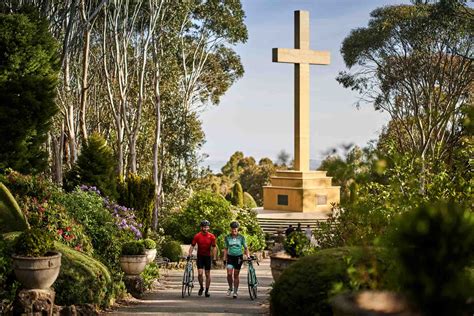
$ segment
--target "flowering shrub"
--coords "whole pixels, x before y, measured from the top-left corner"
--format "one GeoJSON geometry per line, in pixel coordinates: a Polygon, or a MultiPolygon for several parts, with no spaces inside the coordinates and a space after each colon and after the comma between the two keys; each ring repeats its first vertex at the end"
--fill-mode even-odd
{"type": "MultiPolygon", "coordinates": [[[[129,231],[134,235],[135,239],[142,239],[142,233],[140,229],[142,228],[142,224],[137,222],[133,209],[118,205],[117,203],[112,202],[106,197],[104,197],[103,200],[104,205],[109,211],[112,215],[118,228],[122,230],[129,231]]],[[[101,192],[94,186],[81,185],[80,189],[85,192],[89,192],[94,193],[101,196],[101,192]]]]}

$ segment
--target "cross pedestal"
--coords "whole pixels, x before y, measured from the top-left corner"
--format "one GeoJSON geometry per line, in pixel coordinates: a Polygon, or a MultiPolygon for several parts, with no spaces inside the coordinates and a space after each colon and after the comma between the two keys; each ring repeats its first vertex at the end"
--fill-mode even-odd
{"type": "Polygon", "coordinates": [[[328,65],[330,61],[330,52],[310,50],[310,44],[309,11],[295,11],[295,49],[274,48],[272,52],[273,62],[288,63],[294,63],[294,170],[277,171],[276,176],[271,177],[271,186],[263,186],[264,196],[264,210],[275,210],[297,212],[326,212],[331,210],[331,203],[339,203],[340,197],[340,188],[331,184],[332,177],[327,177],[325,171],[310,171],[309,167],[310,157],[310,77],[309,68],[310,64],[319,65],[328,65]]]}

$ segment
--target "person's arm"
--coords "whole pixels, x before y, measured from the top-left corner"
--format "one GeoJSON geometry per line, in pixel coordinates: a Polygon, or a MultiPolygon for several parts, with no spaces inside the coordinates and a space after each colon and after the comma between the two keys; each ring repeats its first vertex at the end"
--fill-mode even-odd
{"type": "Polygon", "coordinates": [[[245,252],[245,254],[248,260],[250,257],[250,255],[248,247],[246,243],[245,237],[242,236],[243,242],[243,244],[242,242],[245,252]]]}
{"type": "Polygon", "coordinates": [[[196,244],[196,236],[195,236],[192,241],[191,245],[188,252],[188,256],[191,257],[195,246],[196,244]]]}

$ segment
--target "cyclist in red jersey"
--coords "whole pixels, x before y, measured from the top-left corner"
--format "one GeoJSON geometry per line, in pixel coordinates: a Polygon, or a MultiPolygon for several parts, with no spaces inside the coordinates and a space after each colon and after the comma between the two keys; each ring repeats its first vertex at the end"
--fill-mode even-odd
{"type": "Polygon", "coordinates": [[[198,280],[199,280],[200,288],[198,295],[201,296],[204,290],[203,285],[203,273],[205,270],[206,279],[206,283],[205,296],[210,297],[209,290],[211,279],[210,274],[212,258],[215,258],[216,256],[216,240],[215,236],[211,233],[209,231],[210,222],[204,219],[201,223],[201,232],[197,233],[194,237],[191,246],[189,250],[189,257],[191,257],[195,246],[198,245],[197,254],[198,280]],[[212,251],[212,257],[211,256],[211,249],[212,251]]]}

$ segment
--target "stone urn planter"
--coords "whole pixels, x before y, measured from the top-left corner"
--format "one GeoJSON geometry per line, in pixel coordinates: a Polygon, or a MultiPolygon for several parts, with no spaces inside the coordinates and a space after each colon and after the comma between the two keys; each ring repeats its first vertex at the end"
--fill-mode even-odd
{"type": "Polygon", "coordinates": [[[17,279],[27,289],[49,289],[58,277],[60,271],[61,261],[61,253],[57,252],[50,252],[51,255],[48,255],[40,257],[32,257],[12,255],[14,272],[17,279]]]}
{"type": "Polygon", "coordinates": [[[298,258],[293,258],[283,252],[279,252],[274,254],[270,255],[270,265],[272,274],[274,281],[277,281],[281,275],[284,270],[289,266],[298,260],[298,258]]]}
{"type": "Polygon", "coordinates": [[[157,251],[156,249],[147,249],[146,248],[145,253],[147,257],[147,263],[150,263],[154,261],[156,257],[157,251]]]}
{"type": "Polygon", "coordinates": [[[385,291],[361,291],[363,292],[341,294],[332,299],[333,312],[334,316],[413,316],[419,316],[419,314],[413,312],[406,300],[400,295],[396,293],[385,291]]]}
{"type": "Polygon", "coordinates": [[[148,262],[147,255],[145,254],[143,255],[122,255],[120,258],[120,265],[123,271],[126,275],[138,275],[142,272],[143,272],[148,262]]]}

